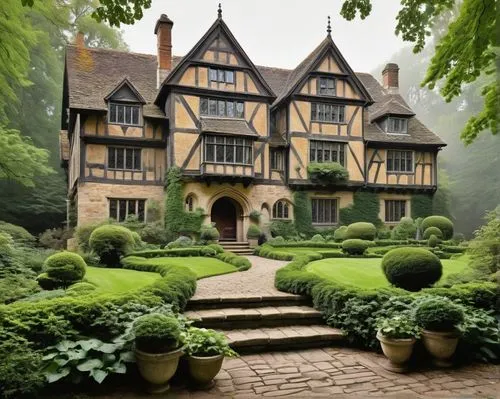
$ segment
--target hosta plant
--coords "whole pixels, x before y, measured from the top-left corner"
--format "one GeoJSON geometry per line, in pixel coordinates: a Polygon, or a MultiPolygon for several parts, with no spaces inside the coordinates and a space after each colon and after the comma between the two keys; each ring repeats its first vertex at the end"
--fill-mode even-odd
{"type": "Polygon", "coordinates": [[[226,338],[223,334],[210,329],[192,327],[182,334],[182,339],[185,345],[185,353],[191,356],[211,356],[222,355],[229,357],[237,356],[237,353],[230,348],[227,342],[226,338]]]}
{"type": "Polygon", "coordinates": [[[382,318],[377,321],[377,326],[381,334],[388,338],[395,339],[401,339],[418,338],[420,333],[420,329],[414,322],[411,318],[405,315],[396,315],[390,318],[382,318]]]}

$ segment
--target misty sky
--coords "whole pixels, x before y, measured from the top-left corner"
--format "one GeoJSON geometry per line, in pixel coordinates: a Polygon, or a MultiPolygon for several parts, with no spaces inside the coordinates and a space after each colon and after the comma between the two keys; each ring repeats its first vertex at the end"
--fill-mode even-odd
{"type": "MultiPolygon", "coordinates": [[[[327,16],[332,17],[332,37],[347,61],[355,71],[370,72],[381,64],[390,61],[390,56],[406,44],[394,34],[395,17],[400,7],[399,1],[391,0],[373,0],[373,9],[371,15],[363,21],[358,18],[350,22],[343,19],[339,13],[342,0],[227,0],[222,2],[223,18],[243,48],[255,64],[287,68],[294,68],[322,41],[326,34],[327,16]]],[[[218,1],[196,0],[153,0],[151,9],[145,11],[144,19],[131,26],[123,26],[124,37],[131,51],[156,54],[155,23],[161,13],[165,13],[174,21],[173,34],[173,55],[184,55],[192,48],[213,23],[217,16],[218,1]]]]}

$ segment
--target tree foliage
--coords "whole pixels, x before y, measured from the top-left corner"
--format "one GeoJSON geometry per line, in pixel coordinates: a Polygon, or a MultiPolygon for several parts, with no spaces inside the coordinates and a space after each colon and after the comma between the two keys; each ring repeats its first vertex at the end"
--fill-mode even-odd
{"type": "MultiPolygon", "coordinates": [[[[398,14],[395,32],[405,40],[414,43],[414,52],[419,52],[424,49],[427,37],[431,36],[434,25],[442,20],[442,16],[457,8],[458,11],[442,36],[436,43],[436,48],[426,75],[421,84],[432,90],[438,85],[441,94],[447,102],[463,93],[464,87],[482,76],[486,76],[486,82],[481,91],[484,102],[482,109],[468,120],[460,136],[465,144],[471,144],[481,131],[490,130],[493,135],[498,134],[500,115],[500,96],[499,79],[495,72],[499,60],[498,47],[498,32],[495,27],[497,10],[494,0],[428,0],[401,0],[402,7],[398,14]]],[[[354,19],[359,12],[361,19],[366,18],[372,10],[371,0],[345,0],[340,14],[348,20],[354,19]]]]}

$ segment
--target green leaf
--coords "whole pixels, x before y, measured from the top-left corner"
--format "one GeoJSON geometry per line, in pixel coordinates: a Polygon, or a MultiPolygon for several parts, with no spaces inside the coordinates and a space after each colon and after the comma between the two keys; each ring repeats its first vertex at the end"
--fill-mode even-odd
{"type": "Polygon", "coordinates": [[[110,369],[112,372],[120,374],[125,374],[127,369],[125,364],[121,362],[116,362],[110,369]]]}
{"type": "Polygon", "coordinates": [[[70,373],[70,367],[66,367],[61,369],[57,372],[51,373],[45,373],[46,378],[48,382],[49,383],[53,383],[69,375],[70,373]]]}
{"type": "Polygon", "coordinates": [[[78,365],[77,368],[80,371],[90,371],[94,369],[97,369],[103,366],[103,362],[101,360],[97,359],[90,359],[86,361],[85,362],[78,365]]]}
{"type": "Polygon", "coordinates": [[[108,372],[99,369],[95,369],[90,372],[90,374],[97,383],[101,384],[104,379],[108,376],[108,372]]]}
{"type": "Polygon", "coordinates": [[[69,340],[65,340],[63,341],[62,341],[55,346],[55,348],[61,352],[65,352],[77,346],[78,344],[77,342],[67,341],[69,340]]]}
{"type": "Polygon", "coordinates": [[[103,360],[105,364],[108,364],[114,362],[116,359],[116,355],[107,353],[103,355],[103,360]]]}
{"type": "Polygon", "coordinates": [[[134,352],[130,351],[126,351],[128,352],[122,352],[120,355],[120,360],[124,362],[135,362],[135,357],[134,352]]]}
{"type": "Polygon", "coordinates": [[[112,353],[116,351],[120,346],[119,344],[103,343],[97,350],[104,353],[112,353]]]}
{"type": "Polygon", "coordinates": [[[103,342],[97,339],[90,339],[88,340],[81,340],[76,342],[76,344],[80,345],[85,351],[89,351],[91,349],[98,349],[101,345],[102,347],[103,342]]]}

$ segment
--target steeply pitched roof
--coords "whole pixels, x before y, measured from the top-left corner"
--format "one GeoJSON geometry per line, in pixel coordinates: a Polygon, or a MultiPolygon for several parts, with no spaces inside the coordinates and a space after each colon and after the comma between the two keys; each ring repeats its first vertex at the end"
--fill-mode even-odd
{"type": "Polygon", "coordinates": [[[382,102],[373,104],[374,106],[371,113],[370,118],[371,122],[375,121],[384,116],[389,115],[410,116],[414,116],[415,114],[404,101],[399,94],[388,94],[386,100],[382,102]]]}

